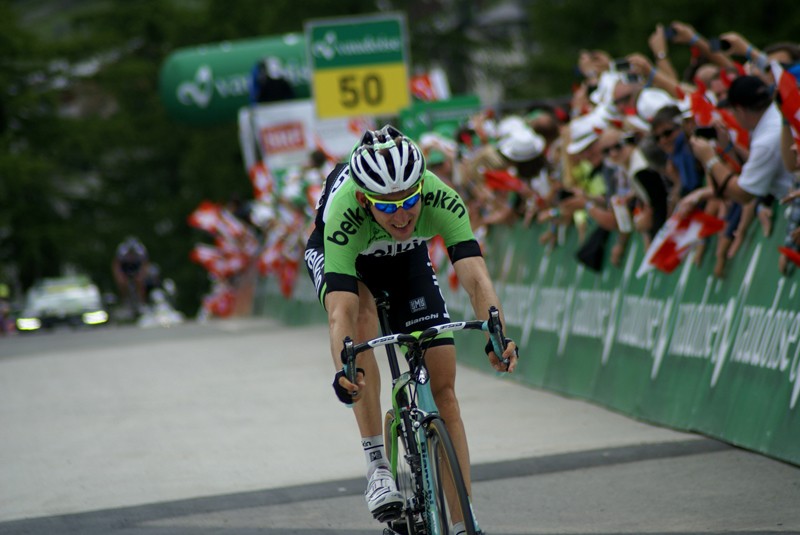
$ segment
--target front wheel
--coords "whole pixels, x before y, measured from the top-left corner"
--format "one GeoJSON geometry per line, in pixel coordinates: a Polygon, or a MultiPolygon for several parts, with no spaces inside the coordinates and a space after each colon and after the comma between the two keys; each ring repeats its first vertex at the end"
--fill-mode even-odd
{"type": "Polygon", "coordinates": [[[455,523],[463,522],[467,535],[476,535],[477,532],[470,504],[470,500],[454,447],[442,420],[437,418],[427,422],[427,450],[433,483],[432,498],[429,508],[432,519],[439,527],[439,533],[446,534],[453,533],[452,528],[455,523]]]}

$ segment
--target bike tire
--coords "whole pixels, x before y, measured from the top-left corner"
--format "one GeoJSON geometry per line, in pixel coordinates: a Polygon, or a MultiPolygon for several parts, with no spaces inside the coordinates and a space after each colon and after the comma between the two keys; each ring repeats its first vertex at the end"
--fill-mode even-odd
{"type": "MultiPolygon", "coordinates": [[[[397,472],[395,480],[398,489],[403,495],[406,501],[406,506],[404,507],[403,514],[400,519],[390,522],[389,525],[395,533],[414,535],[418,534],[415,516],[409,509],[409,500],[414,497],[415,489],[411,468],[406,460],[405,456],[407,452],[402,436],[399,436],[397,441],[398,447],[397,472]]],[[[385,413],[384,424],[384,442],[387,459],[390,463],[392,456],[392,450],[391,427],[395,417],[394,409],[390,409],[385,413]]]]}
{"type": "Polygon", "coordinates": [[[471,509],[470,500],[453,444],[442,419],[436,418],[428,421],[426,433],[428,457],[434,485],[433,492],[434,503],[429,504],[430,511],[437,519],[442,533],[447,534],[452,533],[453,518],[462,517],[467,535],[478,535],[471,509]],[[449,483],[455,495],[451,497],[457,510],[452,509],[447,499],[445,487],[449,483]]]}

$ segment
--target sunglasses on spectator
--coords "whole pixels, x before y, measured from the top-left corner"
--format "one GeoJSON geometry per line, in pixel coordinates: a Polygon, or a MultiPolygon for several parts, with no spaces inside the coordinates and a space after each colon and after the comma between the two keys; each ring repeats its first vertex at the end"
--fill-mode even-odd
{"type": "Polygon", "coordinates": [[[612,151],[619,151],[623,148],[623,144],[622,142],[618,142],[614,144],[609,146],[602,149],[602,154],[605,156],[609,156],[612,151]]]}
{"type": "Polygon", "coordinates": [[[674,128],[667,129],[659,133],[653,135],[654,140],[657,142],[661,141],[663,139],[669,138],[677,129],[677,127],[672,127],[674,128]]]}
{"type": "Polygon", "coordinates": [[[401,207],[405,210],[409,210],[417,204],[421,198],[422,183],[420,183],[412,194],[403,199],[395,201],[379,200],[364,192],[365,196],[379,212],[389,214],[394,214],[401,207]]]}

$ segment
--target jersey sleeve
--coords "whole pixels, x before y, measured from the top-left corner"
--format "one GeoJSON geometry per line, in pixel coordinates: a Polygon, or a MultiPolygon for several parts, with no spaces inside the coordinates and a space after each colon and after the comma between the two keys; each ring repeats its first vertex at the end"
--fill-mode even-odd
{"type": "Polygon", "coordinates": [[[356,291],[356,260],[360,252],[366,248],[369,242],[370,228],[367,212],[357,203],[352,188],[346,188],[341,194],[331,199],[327,219],[324,226],[323,234],[325,259],[324,270],[328,291],[339,290],[356,291]]]}
{"type": "Polygon", "coordinates": [[[431,172],[426,172],[423,191],[424,215],[421,232],[430,236],[439,235],[443,238],[452,262],[470,256],[480,256],[480,249],[473,233],[467,208],[463,200],[458,193],[447,185],[431,172]]]}

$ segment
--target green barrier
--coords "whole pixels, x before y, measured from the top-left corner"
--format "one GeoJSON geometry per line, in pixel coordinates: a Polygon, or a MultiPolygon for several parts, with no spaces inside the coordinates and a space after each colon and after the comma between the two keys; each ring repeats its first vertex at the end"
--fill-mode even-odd
{"type": "MultiPolygon", "coordinates": [[[[712,277],[716,241],[712,238],[699,268],[689,258],[672,275],[653,271],[638,280],[635,275],[645,253],[640,237],[633,237],[624,264],[618,268],[609,265],[599,274],[583,268],[573,257],[578,245],[574,233],[569,233],[565,244],[548,253],[538,243],[538,229],[493,227],[486,257],[503,306],[510,335],[519,341],[523,355],[516,380],[598,402],[615,410],[646,420],[680,429],[702,433],[800,465],[800,417],[797,406],[800,393],[800,318],[797,276],[781,277],[777,269],[778,251],[785,229],[781,221],[769,239],[761,238],[758,222],[750,227],[743,247],[729,264],[725,279],[712,277]]],[[[467,298],[461,292],[447,296],[450,310],[455,317],[473,314],[467,298]]],[[[483,366],[485,356],[471,354],[472,363],[483,366]]]]}
{"type": "MultiPolygon", "coordinates": [[[[541,228],[493,227],[490,232],[485,255],[506,316],[508,334],[520,342],[522,359],[513,380],[590,400],[637,418],[687,431],[695,431],[796,464],[800,464],[800,418],[797,405],[800,394],[800,300],[797,273],[780,277],[777,264],[785,227],[781,216],[770,238],[762,239],[757,221],[751,226],[741,249],[729,265],[724,279],[711,276],[717,240],[711,239],[700,267],[695,266],[691,256],[672,275],[653,271],[638,280],[635,275],[645,254],[641,237],[633,236],[623,263],[619,268],[608,265],[599,275],[576,262],[577,239],[571,230],[563,244],[549,252],[537,243],[541,228]]],[[[265,281],[260,313],[280,317],[292,324],[326,320],[305,276],[291,302],[285,300],[265,281]]],[[[451,292],[442,285],[451,315],[455,320],[474,316],[464,291],[451,292]]],[[[485,354],[474,345],[459,344],[459,359],[485,371],[485,354]]]]}

